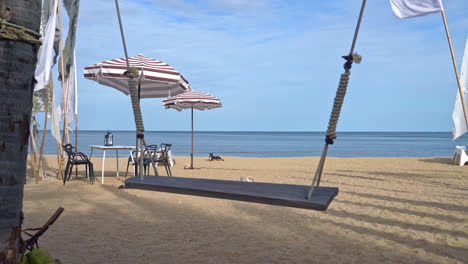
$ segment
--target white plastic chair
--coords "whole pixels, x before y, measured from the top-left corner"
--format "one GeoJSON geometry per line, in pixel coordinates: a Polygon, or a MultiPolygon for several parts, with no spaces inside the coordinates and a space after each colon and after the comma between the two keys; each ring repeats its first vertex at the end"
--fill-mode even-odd
{"type": "Polygon", "coordinates": [[[464,146],[456,146],[455,152],[452,159],[452,163],[455,164],[458,159],[459,161],[459,166],[463,166],[467,161],[468,163],[468,155],[466,151],[466,147],[464,146]]]}

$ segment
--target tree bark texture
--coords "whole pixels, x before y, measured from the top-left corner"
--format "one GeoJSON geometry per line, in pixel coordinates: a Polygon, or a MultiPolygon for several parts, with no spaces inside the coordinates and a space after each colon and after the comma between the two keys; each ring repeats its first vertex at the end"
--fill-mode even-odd
{"type": "MultiPolygon", "coordinates": [[[[37,45],[19,40],[15,41],[0,37],[0,263],[17,263],[18,247],[21,235],[21,213],[23,201],[23,192],[26,173],[26,167],[32,104],[32,96],[34,85],[34,74],[38,50],[37,45]]],[[[5,4],[12,16],[8,21],[39,33],[42,0],[0,0],[0,9],[5,4]]],[[[1,16],[7,12],[0,12],[1,16]]]]}

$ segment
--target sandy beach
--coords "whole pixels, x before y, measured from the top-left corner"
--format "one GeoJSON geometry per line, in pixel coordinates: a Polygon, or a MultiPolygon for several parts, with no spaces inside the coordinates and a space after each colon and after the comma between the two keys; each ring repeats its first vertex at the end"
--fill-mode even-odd
{"type": "MultiPolygon", "coordinates": [[[[129,189],[117,189],[123,184],[127,157],[119,160],[120,178],[115,178],[115,158],[106,159],[105,184],[101,184],[101,159],[94,158],[96,182],[92,185],[83,179],[83,168],[79,173],[80,178],[73,178],[65,186],[55,178],[57,166],[56,156],[47,156],[48,178],[37,184],[29,177],[24,190],[24,228],[40,227],[60,205],[65,208],[64,213],[39,241],[39,245],[67,263],[468,263],[468,166],[461,167],[449,164],[451,158],[327,158],[321,185],[339,187],[340,193],[325,212],[203,197],[129,189]]],[[[177,164],[172,168],[174,176],[237,180],[246,176],[254,177],[255,181],[307,185],[311,183],[319,157],[292,158],[255,158],[225,157],[225,162],[211,162],[206,158],[195,158],[195,170],[183,170],[184,165],[189,163],[189,157],[176,157],[177,164]]],[[[159,173],[166,175],[162,167],[159,173]]]]}

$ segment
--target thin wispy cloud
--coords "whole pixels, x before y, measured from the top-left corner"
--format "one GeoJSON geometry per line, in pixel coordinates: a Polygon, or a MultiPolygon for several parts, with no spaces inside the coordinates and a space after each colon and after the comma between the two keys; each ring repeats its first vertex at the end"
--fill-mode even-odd
{"type": "MultiPolygon", "coordinates": [[[[223,101],[223,108],[197,114],[197,130],[292,130],[321,131],[325,130],[343,62],[341,57],[349,51],[360,6],[359,1],[295,1],[265,0],[258,1],[236,0],[195,0],[191,1],[169,0],[124,1],[119,0],[129,55],[142,54],[167,62],[187,78],[195,89],[213,94],[223,101]]],[[[451,127],[451,113],[457,89],[442,21],[439,13],[419,18],[403,20],[394,17],[388,1],[368,1],[355,50],[363,56],[363,63],[353,66],[349,88],[338,129],[349,131],[384,130],[449,131],[451,127]],[[422,122],[421,115],[426,112],[431,114],[432,122],[422,122]]],[[[99,62],[124,56],[114,2],[100,0],[81,3],[77,40],[77,59],[80,76],[84,67],[99,62]]],[[[83,129],[134,129],[130,99],[117,91],[80,77],[79,82],[79,94],[80,124],[83,129]]],[[[188,130],[188,114],[163,110],[161,99],[144,99],[141,104],[146,129],[151,130],[188,130]]],[[[468,30],[468,2],[457,0],[444,4],[457,58],[460,62],[468,30]]]]}

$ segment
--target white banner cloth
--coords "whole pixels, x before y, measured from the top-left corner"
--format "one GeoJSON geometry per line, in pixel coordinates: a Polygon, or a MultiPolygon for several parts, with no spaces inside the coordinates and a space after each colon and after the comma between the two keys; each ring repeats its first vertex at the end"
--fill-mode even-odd
{"type": "MultiPolygon", "coordinates": [[[[460,92],[458,90],[457,93],[454,110],[452,115],[453,123],[453,140],[454,140],[462,135],[467,132],[467,128],[464,113],[463,106],[461,102],[460,92]]],[[[460,82],[464,98],[465,106],[468,106],[468,47],[468,37],[465,48],[464,55],[461,67],[460,76],[460,82]]]]}
{"type": "MultiPolygon", "coordinates": [[[[69,79],[65,80],[65,90],[66,92],[65,97],[66,101],[69,98],[68,105],[68,130],[72,130],[70,125],[74,120],[77,113],[77,87],[76,64],[76,57],[74,57],[73,60],[73,72],[69,75],[70,81],[69,79]],[[70,94],[68,98],[68,96],[68,92],[70,92],[70,94]]],[[[60,120],[62,120],[64,116],[64,106],[63,97],[59,109],[59,116],[60,120]]]]}
{"type": "Polygon", "coordinates": [[[394,15],[400,18],[409,18],[413,17],[422,16],[433,13],[442,11],[443,9],[441,0],[390,0],[391,6],[393,10],[394,15]]]}
{"type": "Polygon", "coordinates": [[[34,92],[45,88],[49,83],[50,73],[52,65],[53,58],[55,33],[56,28],[57,0],[54,0],[54,10],[48,20],[44,35],[43,43],[41,48],[39,62],[36,68],[35,73],[35,78],[37,82],[34,87],[34,92]]]}
{"type": "Polygon", "coordinates": [[[51,133],[54,137],[59,145],[61,145],[61,133],[59,124],[60,120],[58,117],[58,108],[56,103],[55,94],[52,90],[51,93],[51,107],[50,114],[49,118],[51,119],[51,133]]]}

